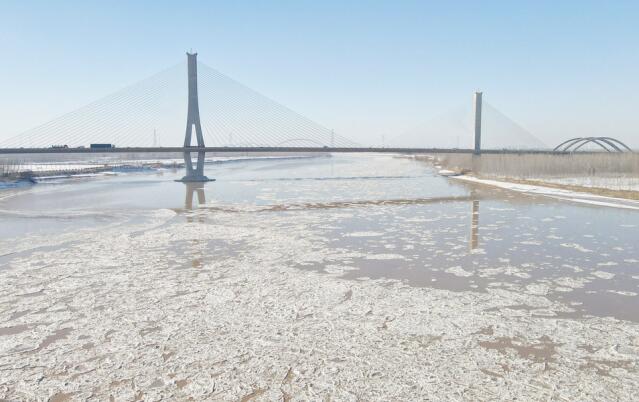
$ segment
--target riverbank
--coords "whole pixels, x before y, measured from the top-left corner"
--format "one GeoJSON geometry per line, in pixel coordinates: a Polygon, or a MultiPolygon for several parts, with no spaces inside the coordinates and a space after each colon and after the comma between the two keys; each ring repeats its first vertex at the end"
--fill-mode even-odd
{"type": "MultiPolygon", "coordinates": [[[[489,154],[479,156],[451,154],[447,155],[421,156],[417,158],[435,166],[459,174],[469,174],[478,181],[490,181],[539,187],[631,200],[639,200],[639,153],[594,153],[576,154],[540,155],[511,155],[489,154]]],[[[506,189],[507,184],[498,184],[506,189]]]]}
{"type": "MultiPolygon", "coordinates": [[[[501,181],[509,183],[531,185],[529,186],[545,187],[551,189],[558,189],[573,192],[590,194],[613,198],[633,200],[639,200],[639,186],[637,190],[625,190],[619,189],[620,186],[616,185],[615,182],[606,183],[605,181],[600,181],[595,184],[586,179],[575,178],[553,179],[549,178],[545,179],[504,179],[496,178],[497,181],[501,181]]],[[[634,184],[622,187],[634,187],[634,184]]]]}
{"type": "Polygon", "coordinates": [[[471,175],[456,175],[450,179],[492,186],[523,193],[542,195],[568,201],[583,203],[587,204],[639,210],[639,192],[601,189],[550,183],[542,181],[524,180],[500,180],[489,178],[478,177],[471,175]]]}
{"type": "MultiPolygon", "coordinates": [[[[17,162],[0,161],[0,190],[26,186],[40,182],[68,178],[83,178],[99,176],[105,176],[122,173],[151,172],[169,169],[183,169],[185,165],[184,158],[169,158],[141,159],[134,158],[107,160],[92,160],[65,162],[55,161],[39,161],[17,162]]],[[[205,165],[209,165],[266,160],[285,160],[305,158],[328,157],[331,156],[313,154],[307,155],[265,155],[253,156],[210,156],[204,160],[205,165]]]]}

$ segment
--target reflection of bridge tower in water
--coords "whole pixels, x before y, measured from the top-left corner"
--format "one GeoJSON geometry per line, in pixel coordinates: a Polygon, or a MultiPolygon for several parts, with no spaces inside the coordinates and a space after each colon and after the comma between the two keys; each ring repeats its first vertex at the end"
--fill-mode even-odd
{"type": "Polygon", "coordinates": [[[479,238],[478,234],[479,224],[479,200],[473,200],[472,203],[471,221],[470,230],[470,251],[477,249],[479,245],[479,238]]]}
{"type": "Polygon", "coordinates": [[[194,195],[198,196],[197,197],[197,204],[195,207],[203,205],[206,203],[204,188],[204,182],[186,182],[185,209],[190,210],[195,209],[193,204],[194,200],[194,195]]]}
{"type": "MultiPolygon", "coordinates": [[[[197,53],[187,53],[188,63],[188,103],[187,122],[185,135],[184,148],[192,147],[191,143],[193,130],[195,129],[196,139],[197,144],[195,148],[205,148],[200,120],[198,96],[197,83],[197,53]]],[[[184,152],[184,156],[186,175],[179,181],[186,182],[205,182],[214,180],[204,176],[204,167],[205,151],[197,151],[197,161],[194,169],[191,157],[191,152],[184,152]]]]}

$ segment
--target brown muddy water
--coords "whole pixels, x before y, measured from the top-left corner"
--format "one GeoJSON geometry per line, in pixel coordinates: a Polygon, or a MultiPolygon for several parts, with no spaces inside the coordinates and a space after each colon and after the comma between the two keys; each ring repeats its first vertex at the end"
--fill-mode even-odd
{"type": "MultiPolygon", "coordinates": [[[[370,325],[344,316],[343,328],[320,301],[339,286],[336,306],[352,305],[341,314],[376,317],[377,309],[364,306],[382,302],[389,305],[372,332],[396,328],[403,337],[412,330],[410,321],[402,324],[403,316],[413,314],[414,329],[439,315],[438,324],[463,328],[474,342],[473,373],[492,382],[467,395],[438,377],[412,391],[463,400],[535,396],[530,384],[530,367],[541,363],[543,371],[556,368],[568,377],[568,366],[595,387],[564,394],[549,390],[557,384],[546,377],[543,396],[626,398],[636,389],[636,355],[612,357],[601,352],[613,346],[571,327],[557,336],[547,326],[583,325],[590,332],[614,322],[615,333],[630,337],[615,347],[632,348],[639,314],[639,211],[587,205],[509,191],[439,177],[429,165],[406,157],[383,155],[336,155],[324,157],[236,161],[207,165],[207,175],[218,180],[198,186],[174,182],[184,174],[178,170],[47,180],[34,186],[0,192],[0,271],[4,295],[0,300],[0,371],[12,373],[0,381],[0,396],[37,399],[62,393],[70,399],[91,395],[166,397],[272,398],[297,392],[300,399],[330,395],[348,400],[357,395],[374,400],[405,397],[411,387],[399,380],[381,387],[402,351],[430,350],[450,339],[451,329],[407,338],[401,350],[385,347],[394,354],[366,375],[350,367],[331,377],[329,370],[364,352],[341,337],[322,347],[334,356],[321,361],[322,374],[292,368],[309,343],[286,347],[280,337],[293,330],[287,343],[306,335],[315,342],[325,329],[363,331],[370,325]],[[256,350],[278,346],[270,356],[258,354],[260,365],[214,345],[224,336],[246,338],[256,350]],[[202,350],[189,346],[179,352],[168,347],[179,328],[220,361],[194,364],[202,350]],[[139,382],[129,382],[150,358],[148,347],[165,356],[161,365],[174,359],[182,368],[147,368],[139,382]],[[295,308],[293,322],[321,319],[298,330],[278,320],[288,314],[285,306],[297,299],[306,301],[295,308]],[[132,351],[141,354],[124,364],[131,369],[126,378],[115,378],[111,355],[121,358],[132,351]],[[327,380],[315,393],[298,389],[310,378],[327,380]],[[618,380],[616,395],[596,380],[611,375],[618,380]],[[105,385],[96,374],[81,374],[102,368],[117,385],[105,385]],[[246,308],[245,315],[265,309],[261,316],[226,322],[246,308]],[[60,366],[69,350],[74,350],[73,369],[60,366]],[[44,355],[44,360],[18,364],[21,358],[44,355]],[[248,370],[235,378],[227,365],[248,370]],[[262,372],[268,364],[278,366],[277,375],[262,372]],[[127,331],[134,331],[139,342],[126,341],[127,331]],[[39,385],[37,371],[43,369],[46,386],[39,385]],[[265,379],[281,376],[278,388],[265,379]],[[365,381],[380,377],[380,387],[365,381]],[[190,315],[212,309],[207,317],[190,315]],[[340,377],[341,386],[326,379],[340,377]],[[207,320],[221,313],[215,324],[207,320]],[[281,315],[262,322],[271,313],[281,315]]],[[[442,371],[453,350],[439,348],[442,371]]],[[[359,334],[363,346],[368,335],[359,334]]],[[[416,366],[415,379],[423,374],[416,366]]]]}

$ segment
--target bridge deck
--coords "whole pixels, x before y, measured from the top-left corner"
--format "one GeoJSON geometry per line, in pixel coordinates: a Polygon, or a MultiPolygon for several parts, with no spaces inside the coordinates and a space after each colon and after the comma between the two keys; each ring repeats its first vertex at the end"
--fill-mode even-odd
{"type": "MultiPolygon", "coordinates": [[[[120,148],[113,148],[96,149],[86,148],[0,148],[0,154],[62,154],[77,153],[81,154],[92,153],[174,153],[195,152],[218,153],[336,153],[386,153],[419,154],[450,153],[469,154],[473,153],[474,149],[406,148],[352,147],[347,148],[343,147],[126,147],[120,148]]],[[[505,150],[482,150],[482,154],[563,154],[563,152],[548,150],[505,150]]]]}

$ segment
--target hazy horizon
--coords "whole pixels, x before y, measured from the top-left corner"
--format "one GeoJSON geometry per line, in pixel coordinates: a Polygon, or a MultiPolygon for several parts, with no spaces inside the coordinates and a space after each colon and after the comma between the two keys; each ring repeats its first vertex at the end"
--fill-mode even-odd
{"type": "MultiPolygon", "coordinates": [[[[0,5],[0,51],[4,57],[0,69],[0,142],[105,96],[184,60],[184,52],[193,49],[203,62],[339,134],[365,145],[377,145],[423,126],[460,105],[470,105],[474,90],[483,90],[486,101],[550,147],[573,136],[610,135],[638,148],[639,101],[636,71],[639,59],[638,3],[569,2],[560,4],[546,1],[522,5],[487,3],[425,4],[418,2],[375,4],[351,2],[252,4],[209,4],[159,5],[149,2],[127,4],[20,2],[10,1],[0,5]]],[[[435,138],[424,129],[424,146],[432,146],[435,138]]]]}

